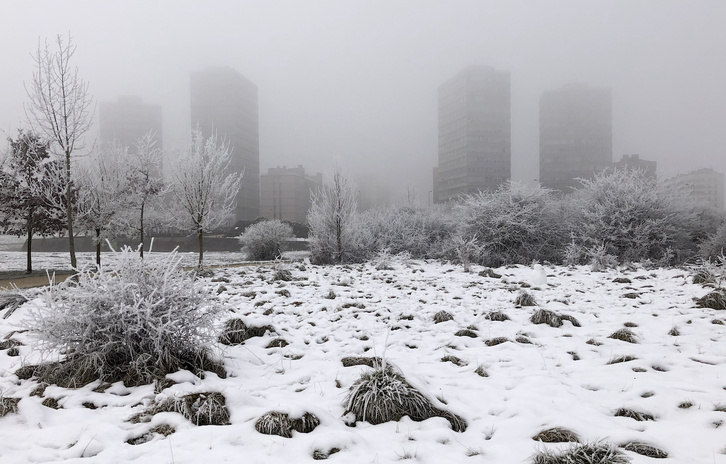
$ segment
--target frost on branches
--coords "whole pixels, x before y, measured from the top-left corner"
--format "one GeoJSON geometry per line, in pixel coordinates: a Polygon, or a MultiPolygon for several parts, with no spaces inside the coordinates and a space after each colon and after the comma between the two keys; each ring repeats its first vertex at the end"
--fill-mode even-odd
{"type": "Polygon", "coordinates": [[[236,197],[241,185],[243,173],[236,173],[228,171],[231,161],[231,149],[228,143],[218,141],[215,135],[205,139],[199,126],[192,132],[192,145],[185,155],[180,158],[175,168],[173,191],[177,204],[182,211],[174,218],[178,227],[183,230],[188,230],[198,235],[199,255],[198,267],[202,269],[203,259],[203,234],[233,219],[236,197]]]}
{"type": "Polygon", "coordinates": [[[222,309],[205,288],[204,282],[181,270],[178,255],[170,252],[163,261],[142,260],[130,247],[119,252],[118,260],[112,266],[82,269],[75,279],[47,287],[25,325],[38,336],[42,346],[50,355],[65,354],[65,358],[60,362],[37,366],[25,366],[40,380],[66,386],[84,385],[96,379],[112,382],[122,380],[128,384],[145,384],[181,369],[193,371],[210,370],[223,377],[224,371],[212,358],[211,348],[217,339],[214,326],[222,309]]]}

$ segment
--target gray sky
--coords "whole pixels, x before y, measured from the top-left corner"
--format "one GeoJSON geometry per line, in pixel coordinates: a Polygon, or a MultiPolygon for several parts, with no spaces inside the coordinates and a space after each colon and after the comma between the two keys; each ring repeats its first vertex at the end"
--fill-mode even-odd
{"type": "Polygon", "coordinates": [[[414,189],[424,203],[431,187],[431,171],[437,160],[437,86],[468,64],[483,64],[512,72],[512,170],[514,180],[530,181],[538,177],[538,106],[541,93],[573,81],[613,88],[613,155],[616,160],[627,153],[658,161],[661,177],[704,167],[726,170],[726,0],[487,1],[483,0],[253,1],[64,1],[3,2],[0,23],[0,130],[12,135],[23,122],[24,82],[31,79],[33,64],[30,54],[37,48],[38,38],[71,33],[78,47],[75,60],[97,101],[114,101],[119,94],[141,95],[146,102],[163,105],[165,147],[184,146],[189,136],[189,72],[209,66],[230,65],[258,85],[260,106],[260,161],[263,172],[270,166],[303,164],[308,171],[326,171],[336,159],[355,178],[378,178],[383,186],[398,180],[394,200],[414,189]]]}

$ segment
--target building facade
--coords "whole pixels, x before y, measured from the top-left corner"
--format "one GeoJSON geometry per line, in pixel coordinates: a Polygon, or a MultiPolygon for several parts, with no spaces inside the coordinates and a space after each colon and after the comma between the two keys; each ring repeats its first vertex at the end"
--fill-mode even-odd
{"type": "Polygon", "coordinates": [[[257,86],[232,68],[219,67],[191,73],[190,87],[191,95],[191,121],[193,130],[198,124],[206,138],[215,135],[221,140],[228,142],[232,151],[232,161],[229,169],[234,172],[244,172],[241,188],[237,196],[235,215],[237,221],[243,220],[250,221],[260,216],[259,128],[258,109],[258,93],[257,86]]]}
{"type": "Polygon", "coordinates": [[[644,172],[646,176],[655,179],[657,176],[657,162],[641,159],[638,154],[622,155],[621,161],[615,162],[613,166],[617,169],[640,170],[644,172]]]}
{"type": "Polygon", "coordinates": [[[100,104],[99,115],[99,134],[101,142],[116,142],[128,148],[130,152],[135,152],[138,141],[150,131],[154,131],[157,143],[156,148],[163,148],[162,117],[162,109],[160,105],[144,104],[140,96],[119,96],[116,102],[105,102],[100,104]]]}
{"type": "Polygon", "coordinates": [[[511,179],[511,130],[510,75],[508,71],[499,71],[487,66],[468,66],[452,78],[440,85],[438,91],[438,165],[434,170],[434,185],[432,191],[434,202],[444,202],[452,200],[462,195],[495,190],[504,182],[511,179]]]}
{"type": "Polygon", "coordinates": [[[540,185],[546,188],[566,192],[578,186],[577,178],[590,178],[594,173],[610,167],[612,163],[612,98],[610,89],[592,88],[582,84],[569,84],[558,90],[545,92],[540,99],[540,185]]]}
{"type": "Polygon", "coordinates": [[[295,168],[280,167],[268,169],[267,174],[260,175],[260,194],[261,216],[270,219],[276,219],[304,224],[311,204],[311,193],[322,187],[322,174],[319,173],[313,176],[307,176],[303,167],[299,166],[295,168]]]}
{"type": "Polygon", "coordinates": [[[724,174],[709,168],[705,168],[690,172],[685,174],[681,174],[668,180],[668,184],[691,196],[696,202],[724,211],[724,174]]]}

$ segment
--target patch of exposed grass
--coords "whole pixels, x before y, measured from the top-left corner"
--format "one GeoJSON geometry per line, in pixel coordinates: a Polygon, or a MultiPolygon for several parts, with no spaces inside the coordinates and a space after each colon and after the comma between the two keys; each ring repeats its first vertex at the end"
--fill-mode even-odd
{"type": "Polygon", "coordinates": [[[655,417],[651,414],[633,410],[628,408],[619,408],[614,414],[614,416],[619,417],[624,417],[632,419],[638,421],[655,421],[655,417]]]}
{"type": "Polygon", "coordinates": [[[629,355],[621,355],[623,356],[618,356],[613,358],[609,360],[607,364],[609,365],[627,362],[628,362],[639,359],[637,357],[629,355]]]}
{"type": "Polygon", "coordinates": [[[443,310],[441,310],[434,315],[433,320],[436,324],[448,321],[453,320],[453,316],[448,312],[443,310]]]}
{"type": "Polygon", "coordinates": [[[498,337],[486,340],[485,339],[485,344],[490,347],[498,345],[509,341],[510,340],[506,337],[498,337]]]}
{"type": "Polygon", "coordinates": [[[680,409],[689,409],[695,405],[695,404],[693,401],[687,400],[682,402],[678,405],[679,410],[680,409]]]}
{"type": "Polygon", "coordinates": [[[229,346],[242,344],[248,339],[254,337],[259,337],[264,336],[266,332],[276,332],[272,326],[268,325],[258,327],[254,326],[247,326],[240,318],[233,318],[226,321],[222,333],[219,337],[219,342],[229,346]]]}
{"type": "Polygon", "coordinates": [[[455,333],[455,337],[456,336],[462,337],[477,338],[478,335],[473,330],[467,329],[461,329],[455,333]]]}
{"type": "Polygon", "coordinates": [[[260,433],[270,435],[277,435],[286,438],[292,438],[292,430],[296,431],[300,433],[310,433],[320,424],[320,420],[314,415],[307,412],[303,414],[301,418],[292,418],[286,413],[275,411],[271,411],[260,417],[255,423],[255,429],[260,433]]]}
{"type": "Polygon", "coordinates": [[[615,446],[611,444],[603,442],[596,442],[594,443],[573,445],[571,448],[560,451],[554,451],[544,450],[535,454],[532,459],[532,464],[628,464],[631,460],[615,446]]]}
{"type": "Polygon", "coordinates": [[[634,344],[638,343],[637,339],[634,333],[630,329],[625,328],[615,331],[607,337],[609,338],[622,341],[634,344]]]}
{"type": "Polygon", "coordinates": [[[226,406],[226,400],[223,394],[218,392],[199,392],[176,397],[170,397],[163,401],[152,406],[147,410],[146,415],[151,416],[161,412],[173,412],[182,414],[184,417],[197,426],[216,425],[229,425],[229,412],[226,406]]]}
{"type": "Polygon", "coordinates": [[[502,322],[506,321],[510,319],[508,315],[501,311],[491,311],[485,315],[485,319],[490,320],[494,322],[502,322]]]}
{"type": "Polygon", "coordinates": [[[536,300],[535,300],[534,296],[525,290],[520,290],[514,302],[515,306],[523,307],[528,306],[536,306],[537,304],[536,300]]]}
{"type": "Polygon", "coordinates": [[[451,355],[446,355],[441,358],[442,363],[443,362],[450,362],[460,367],[466,366],[467,364],[466,362],[459,358],[455,356],[451,355]]]}
{"type": "Polygon", "coordinates": [[[663,450],[652,445],[637,441],[631,441],[619,445],[622,449],[636,453],[645,456],[652,458],[668,458],[668,453],[663,450]]]}
{"type": "Polygon", "coordinates": [[[577,319],[568,315],[561,315],[549,310],[543,309],[539,309],[531,316],[530,321],[534,324],[546,324],[552,327],[557,328],[562,326],[564,321],[569,321],[573,326],[577,327],[581,326],[577,319]]]}
{"type": "Polygon", "coordinates": [[[709,293],[706,295],[696,300],[696,306],[699,308],[708,308],[718,310],[726,310],[726,293],[722,290],[718,290],[709,293]]]}
{"type": "Polygon", "coordinates": [[[478,375],[482,377],[489,377],[489,375],[484,366],[483,365],[479,365],[475,370],[474,372],[478,375]]]}
{"type": "Polygon", "coordinates": [[[568,429],[561,427],[555,427],[553,428],[543,430],[536,435],[532,437],[533,440],[548,443],[560,443],[569,442],[580,443],[580,437],[574,432],[568,429]]]}
{"type": "Polygon", "coordinates": [[[381,367],[383,363],[381,358],[377,357],[347,357],[340,359],[344,367],[349,367],[353,366],[364,365],[373,368],[377,368],[381,367]]]}

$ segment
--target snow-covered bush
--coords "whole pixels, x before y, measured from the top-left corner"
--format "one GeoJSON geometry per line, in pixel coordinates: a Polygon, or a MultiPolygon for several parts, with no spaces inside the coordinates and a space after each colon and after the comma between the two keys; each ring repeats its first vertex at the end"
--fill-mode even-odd
{"type": "Polygon", "coordinates": [[[238,239],[243,248],[248,254],[249,258],[255,260],[273,260],[279,258],[282,253],[282,247],[286,241],[293,237],[293,231],[291,226],[277,219],[273,219],[256,223],[249,226],[238,239]]]}
{"type": "Polygon", "coordinates": [[[465,198],[458,208],[458,216],[461,223],[461,233],[464,240],[475,237],[480,247],[476,261],[483,265],[496,267],[505,264],[530,264],[533,260],[556,262],[561,260],[562,251],[568,238],[567,221],[563,220],[564,214],[561,203],[556,201],[548,190],[540,188],[529,188],[516,183],[507,183],[494,192],[482,192],[465,198]]]}
{"type": "Polygon", "coordinates": [[[699,244],[699,255],[705,259],[709,259],[721,256],[726,252],[726,223],[723,223],[716,231],[699,244]]]}
{"type": "Polygon", "coordinates": [[[578,241],[585,249],[592,250],[600,246],[604,247],[604,254],[614,256],[621,262],[652,260],[661,260],[672,252],[675,259],[685,259],[695,253],[695,245],[691,236],[696,220],[694,205],[677,192],[649,177],[643,171],[614,169],[597,174],[592,178],[580,180],[582,187],[575,192],[573,200],[581,206],[582,216],[574,228],[578,241]]]}
{"type": "Polygon", "coordinates": [[[223,376],[225,371],[213,361],[211,348],[217,340],[214,325],[222,309],[205,288],[203,281],[196,280],[179,267],[180,257],[172,252],[163,260],[140,259],[129,247],[120,252],[114,264],[95,269],[84,268],[74,278],[59,284],[49,286],[42,295],[42,304],[38,304],[25,322],[28,328],[37,335],[42,347],[51,354],[64,353],[66,359],[47,368],[40,366],[33,373],[42,378],[53,379],[50,383],[65,382],[61,377],[66,374],[70,376],[80,372],[88,379],[98,378],[108,381],[123,380],[127,383],[136,384],[146,383],[183,368],[195,372],[206,370],[214,371],[223,376]]]}
{"type": "Polygon", "coordinates": [[[331,181],[324,183],[321,189],[311,195],[311,204],[307,217],[309,231],[308,238],[311,254],[311,261],[316,264],[327,264],[359,261],[365,258],[360,255],[359,238],[357,234],[361,229],[357,224],[357,206],[358,192],[356,187],[350,180],[343,176],[339,169],[335,170],[331,181]]]}
{"type": "Polygon", "coordinates": [[[373,255],[386,249],[394,255],[407,251],[413,259],[437,259],[451,257],[451,240],[457,229],[457,224],[452,218],[450,205],[437,205],[428,208],[404,205],[385,208],[375,208],[362,213],[358,225],[365,230],[358,234],[363,240],[361,246],[368,255],[373,255]]]}

